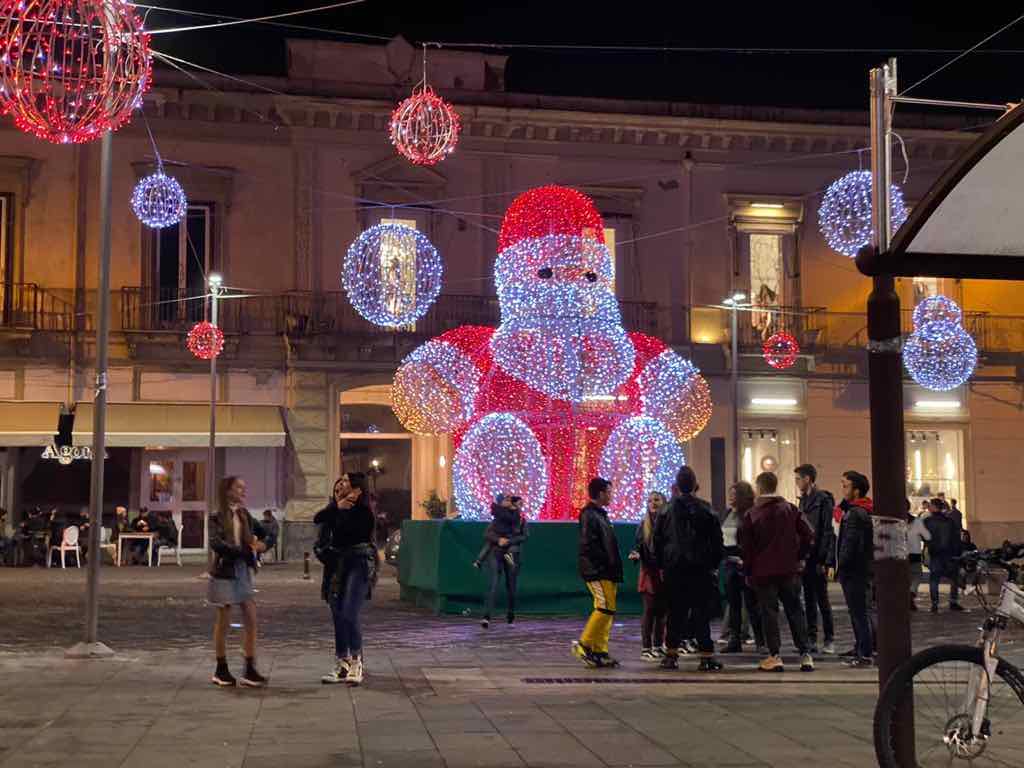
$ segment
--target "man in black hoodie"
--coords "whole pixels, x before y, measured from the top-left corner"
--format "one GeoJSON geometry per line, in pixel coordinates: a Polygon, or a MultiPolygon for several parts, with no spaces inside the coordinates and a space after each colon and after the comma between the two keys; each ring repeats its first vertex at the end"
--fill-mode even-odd
{"type": "Polygon", "coordinates": [[[696,637],[701,658],[699,671],[720,671],[723,665],[714,658],[714,644],[711,637],[709,611],[711,600],[718,599],[717,580],[711,575],[721,562],[724,552],[723,535],[718,518],[706,501],[695,496],[699,486],[693,469],[684,465],[677,474],[676,483],[679,495],[657,522],[654,535],[654,547],[657,561],[664,573],[664,587],[669,597],[670,608],[666,644],[666,656],[660,665],[666,669],[677,669],[680,643],[689,616],[689,627],[696,637]]]}
{"type": "Polygon", "coordinates": [[[816,468],[810,464],[804,464],[795,469],[796,486],[800,492],[799,511],[814,533],[814,541],[802,575],[809,650],[810,654],[817,654],[819,650],[817,645],[818,613],[821,614],[824,642],[821,650],[827,654],[834,654],[834,620],[828,594],[827,570],[834,565],[836,539],[833,526],[834,499],[831,493],[816,486],[816,468]]]}
{"type": "Polygon", "coordinates": [[[478,569],[488,562],[492,565],[491,581],[481,626],[488,629],[495,604],[500,577],[504,576],[507,598],[507,624],[513,624],[515,620],[515,602],[520,549],[527,536],[526,522],[521,510],[521,497],[499,494],[491,509],[493,519],[485,532],[485,543],[473,565],[478,569]]]}
{"type": "Polygon", "coordinates": [[[578,641],[574,641],[572,648],[573,655],[589,667],[616,667],[619,663],[608,654],[608,642],[616,611],[617,584],[623,582],[623,566],[614,529],[608,518],[607,507],[611,499],[611,482],[601,478],[593,478],[588,485],[589,502],[580,512],[579,529],[578,570],[593,598],[593,611],[578,641]]]}

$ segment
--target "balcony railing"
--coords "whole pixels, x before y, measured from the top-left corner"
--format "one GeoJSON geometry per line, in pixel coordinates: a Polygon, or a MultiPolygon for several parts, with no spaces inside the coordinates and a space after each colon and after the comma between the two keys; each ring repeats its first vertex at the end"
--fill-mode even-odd
{"type": "Polygon", "coordinates": [[[0,283],[0,327],[52,331],[68,331],[74,328],[74,309],[72,304],[32,283],[0,283]]]}
{"type": "MultiPolygon", "coordinates": [[[[368,322],[357,314],[342,291],[320,293],[302,292],[225,298],[219,304],[219,324],[226,333],[249,334],[286,334],[293,338],[327,334],[370,336],[401,334],[430,337],[461,324],[498,325],[500,313],[496,297],[474,295],[442,294],[414,327],[386,328],[368,322]]],[[[124,287],[115,301],[120,308],[120,329],[126,331],[184,331],[192,324],[205,318],[206,306],[203,300],[183,301],[175,291],[164,291],[135,287],[124,287]]],[[[657,334],[659,329],[657,305],[653,303],[622,301],[620,305],[625,326],[630,330],[657,334]]]]}

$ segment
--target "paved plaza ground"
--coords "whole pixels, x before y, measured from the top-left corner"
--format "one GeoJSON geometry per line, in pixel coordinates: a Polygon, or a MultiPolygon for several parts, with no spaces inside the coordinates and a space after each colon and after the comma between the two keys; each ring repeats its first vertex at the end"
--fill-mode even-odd
{"type": "MultiPolygon", "coordinates": [[[[821,658],[817,672],[765,676],[755,671],[754,655],[726,656],[727,670],[714,677],[695,673],[696,662],[684,659],[679,672],[665,673],[639,661],[639,619],[628,617],[615,625],[612,650],[625,661],[619,670],[586,670],[567,654],[583,618],[529,618],[483,631],[472,617],[436,617],[400,604],[390,567],[365,615],[367,679],[361,689],[321,685],[318,678],[331,666],[332,636],[327,611],[319,599],[319,573],[306,582],[295,564],[266,567],[259,576],[260,664],[272,683],[265,691],[215,689],[211,684],[210,609],[204,602],[206,584],[198,567],[102,569],[101,636],[118,654],[110,661],[69,661],[62,651],[80,638],[85,573],[77,570],[0,569],[0,768],[67,766],[82,768],[260,767],[567,766],[715,766],[774,768],[818,766],[861,768],[874,764],[870,736],[877,681],[875,670],[849,671],[834,658],[821,658]]],[[[963,616],[943,613],[914,615],[915,645],[974,641],[979,611],[963,616]]],[[[837,594],[840,648],[851,645],[848,625],[837,594]]],[[[1020,657],[1011,636],[1006,655],[1020,657]]]]}

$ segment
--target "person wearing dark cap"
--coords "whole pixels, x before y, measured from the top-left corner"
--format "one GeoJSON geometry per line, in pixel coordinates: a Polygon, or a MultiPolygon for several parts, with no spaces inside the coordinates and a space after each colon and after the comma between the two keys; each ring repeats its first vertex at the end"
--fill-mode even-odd
{"type": "Polygon", "coordinates": [[[607,506],[611,499],[611,482],[602,478],[593,478],[588,485],[589,502],[581,511],[579,517],[579,535],[578,566],[579,572],[593,598],[593,610],[578,641],[573,642],[572,651],[574,656],[589,667],[616,667],[619,663],[609,655],[608,644],[616,610],[617,584],[623,582],[623,566],[614,529],[608,518],[607,506]]]}

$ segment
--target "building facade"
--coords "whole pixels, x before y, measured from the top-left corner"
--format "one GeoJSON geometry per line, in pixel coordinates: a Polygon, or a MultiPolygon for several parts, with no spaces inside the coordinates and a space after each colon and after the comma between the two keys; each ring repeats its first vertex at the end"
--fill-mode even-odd
{"type": "MultiPolygon", "coordinates": [[[[313,519],[340,471],[368,471],[380,506],[392,519],[425,514],[421,502],[431,493],[450,499],[450,441],[406,433],[391,413],[389,384],[399,361],[421,342],[453,326],[498,322],[492,275],[500,217],[515,194],[549,182],[576,187],[597,201],[615,259],[616,287],[626,326],[660,337],[695,362],[713,387],[713,421],[684,451],[717,504],[731,479],[777,468],[791,497],[791,469],[802,462],[817,464],[823,486],[836,490],[844,469],[870,470],[866,372],[866,299],[870,284],[847,258],[830,250],[819,233],[816,209],[829,182],[867,162],[866,114],[547,97],[505,92],[503,57],[442,51],[429,54],[429,80],[458,107],[464,128],[457,152],[433,168],[413,167],[397,155],[386,137],[390,111],[420,77],[420,54],[400,38],[383,47],[290,40],[288,76],[247,84],[161,71],[145,100],[145,114],[167,171],[181,182],[190,200],[187,223],[155,232],[142,226],[128,207],[132,186],[155,168],[156,154],[140,118],[115,135],[108,504],[171,510],[183,526],[186,550],[203,552],[209,372],[184,349],[186,330],[206,314],[204,275],[217,270],[232,294],[220,304],[226,346],[219,362],[217,476],[240,473],[249,483],[249,507],[284,517],[288,553],[308,549],[313,519]],[[415,328],[383,329],[361,320],[339,288],[343,253],[362,230],[383,220],[402,220],[428,235],[445,260],[442,296],[415,328]],[[761,357],[761,341],[775,329],[793,332],[802,349],[795,367],[776,372],[761,357]],[[738,314],[740,384],[737,398],[730,386],[730,315],[720,301],[738,291],[757,305],[738,314]],[[739,444],[732,440],[732,410],[739,414],[739,444]]],[[[0,413],[0,500],[18,516],[33,506],[77,507],[88,502],[88,463],[44,460],[61,412],[74,406],[73,444],[90,443],[97,298],[99,146],[47,146],[6,126],[0,131],[0,413]]],[[[940,395],[906,384],[908,495],[955,497],[978,541],[1000,542],[1024,521],[1009,499],[1023,468],[1020,453],[1024,304],[1009,283],[917,279],[899,281],[905,316],[922,297],[940,292],[960,302],[982,359],[974,379],[956,392],[940,395]]],[[[911,206],[974,137],[970,125],[908,115],[897,120],[910,163],[904,193],[911,206]]]]}

